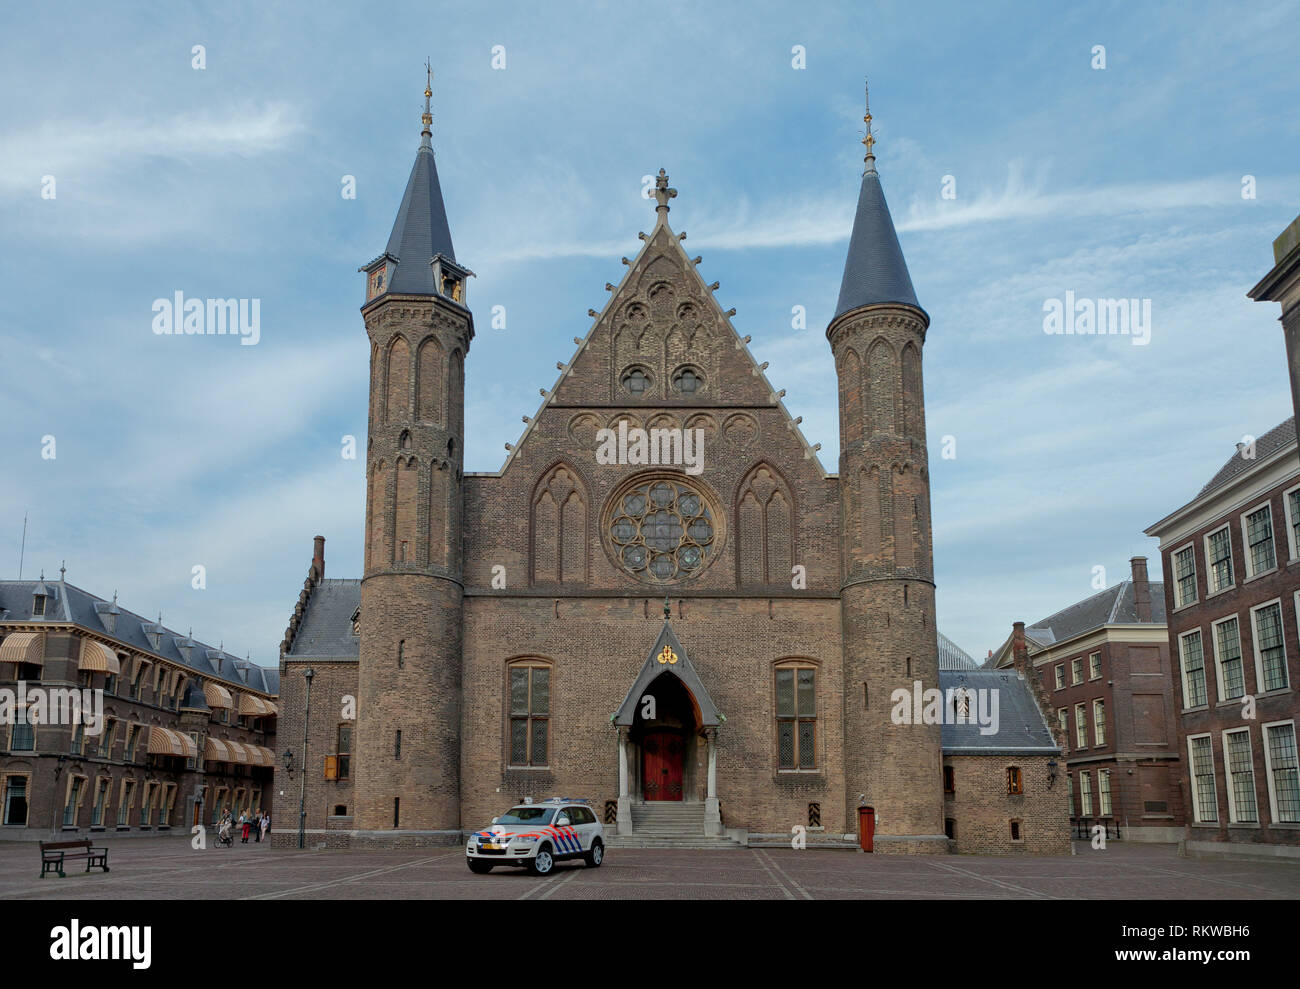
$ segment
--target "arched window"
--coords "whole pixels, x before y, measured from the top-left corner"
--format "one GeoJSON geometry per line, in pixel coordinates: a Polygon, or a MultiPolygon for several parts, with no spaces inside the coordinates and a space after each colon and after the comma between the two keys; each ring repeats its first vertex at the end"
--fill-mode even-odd
{"type": "Polygon", "coordinates": [[[509,714],[508,739],[508,765],[518,767],[540,767],[548,765],[550,741],[549,722],[551,669],[549,664],[540,659],[525,659],[512,662],[507,669],[507,702],[509,714]]]}
{"type": "Polygon", "coordinates": [[[792,660],[778,664],[775,670],[775,704],[778,769],[784,771],[815,770],[817,766],[816,669],[809,661],[792,660]]]}

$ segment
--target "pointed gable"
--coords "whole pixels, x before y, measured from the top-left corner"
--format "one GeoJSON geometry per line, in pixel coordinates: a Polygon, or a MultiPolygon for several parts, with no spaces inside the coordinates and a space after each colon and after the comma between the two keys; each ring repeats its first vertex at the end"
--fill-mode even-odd
{"type": "MultiPolygon", "coordinates": [[[[499,472],[507,470],[551,407],[594,406],[627,411],[630,425],[649,425],[646,418],[679,408],[710,411],[680,416],[682,426],[704,426],[709,439],[717,429],[736,437],[755,431],[754,409],[776,409],[822,477],[826,476],[815,452],[781,402],[784,392],[777,392],[748,348],[749,338],[741,338],[730,321],[736,310],[723,311],[713,295],[718,283],[707,285],[697,269],[700,258],[688,256],[680,236],[668,225],[666,204],[661,204],[652,233],[640,235],[644,245],[633,260],[623,259],[627,269],[619,285],[606,285],[611,294],[601,312],[589,311],[594,321],[560,376],[533,417],[524,419],[530,423],[499,472]],[[623,379],[639,371],[644,376],[645,388],[635,392],[623,379]]],[[[578,427],[592,435],[608,422],[590,413],[578,427]]]]}
{"type": "Polygon", "coordinates": [[[669,673],[677,677],[689,691],[698,707],[702,727],[716,726],[726,720],[718,711],[697,673],[685,649],[677,638],[669,621],[665,620],[661,630],[634,683],[620,706],[611,719],[618,726],[632,726],[641,697],[649,685],[662,674],[669,673]],[[668,658],[663,655],[665,647],[670,650],[668,658]]]}

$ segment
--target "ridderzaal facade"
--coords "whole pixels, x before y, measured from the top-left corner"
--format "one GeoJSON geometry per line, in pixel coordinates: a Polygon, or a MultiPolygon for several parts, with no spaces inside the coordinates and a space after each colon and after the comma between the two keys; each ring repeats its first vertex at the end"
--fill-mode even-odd
{"type": "Polygon", "coordinates": [[[304,802],[308,845],[453,844],[521,798],[586,797],[617,838],[675,830],[705,842],[787,841],[801,828],[809,844],[859,844],[884,853],[1067,852],[1068,796],[1049,767],[1060,750],[1024,676],[954,673],[940,684],[921,356],[930,319],[917,300],[875,167],[868,112],[867,158],[840,293],[826,336],[836,364],[842,442],[838,475],[827,473],[752,355],[668,221],[674,190],[662,168],[655,184],[656,222],[552,388],[497,473],[464,473],[464,373],[474,333],[465,266],[455,256],[435,165],[427,91],[422,139],[386,250],[363,268],[371,370],[364,572],[360,580],[325,579],[322,538],[281,647],[283,744],[306,744],[306,777],[276,797],[277,842],[298,840],[286,827],[304,802]],[[911,718],[909,704],[971,680],[1006,693],[1004,731],[951,733],[936,703],[911,718]],[[309,724],[303,723],[308,667],[312,670],[309,724]]]}

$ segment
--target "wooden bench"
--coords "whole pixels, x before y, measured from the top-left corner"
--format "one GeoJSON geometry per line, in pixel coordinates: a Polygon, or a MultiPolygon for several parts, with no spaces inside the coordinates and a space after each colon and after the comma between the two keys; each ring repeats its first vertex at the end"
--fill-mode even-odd
{"type": "Polygon", "coordinates": [[[89,872],[92,866],[100,867],[105,872],[110,871],[107,863],[108,849],[104,847],[93,847],[90,839],[76,841],[54,842],[40,842],[42,861],[40,878],[44,878],[47,872],[57,872],[61,878],[67,878],[64,869],[64,861],[69,860],[86,859],[85,872],[89,872]]]}

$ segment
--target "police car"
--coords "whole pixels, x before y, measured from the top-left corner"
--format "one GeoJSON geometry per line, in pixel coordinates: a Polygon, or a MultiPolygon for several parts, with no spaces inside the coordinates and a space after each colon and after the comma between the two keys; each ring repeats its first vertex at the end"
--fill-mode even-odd
{"type": "Polygon", "coordinates": [[[526,866],[535,875],[550,874],[558,860],[582,858],[588,867],[600,867],[604,856],[603,828],[588,801],[581,798],[557,798],[535,803],[526,801],[494,819],[490,828],[472,834],[465,848],[470,871],[480,874],[490,872],[495,865],[526,866]]]}

